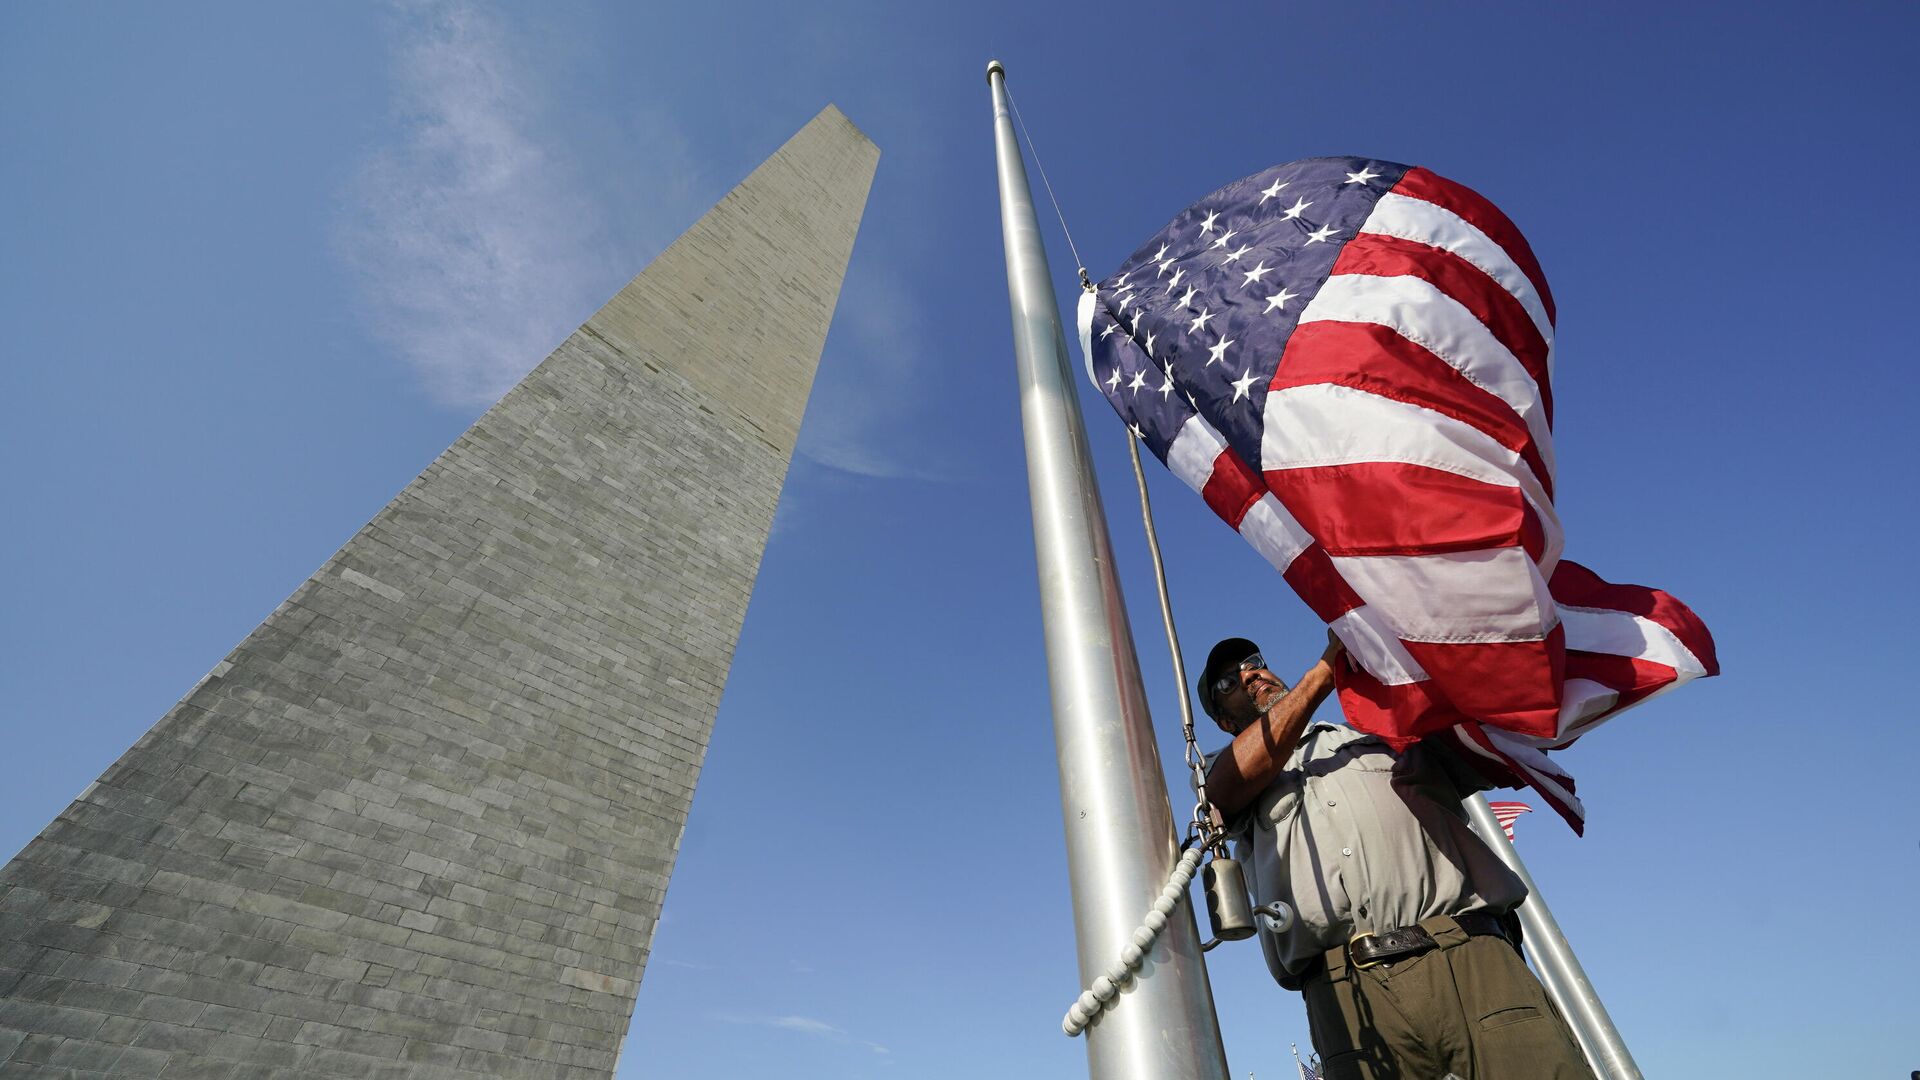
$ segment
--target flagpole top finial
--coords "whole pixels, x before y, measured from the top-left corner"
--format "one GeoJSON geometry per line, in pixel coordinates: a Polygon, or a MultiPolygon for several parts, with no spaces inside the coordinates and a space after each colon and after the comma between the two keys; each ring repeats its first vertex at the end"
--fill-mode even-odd
{"type": "Polygon", "coordinates": [[[1004,80],[1005,76],[1005,69],[1003,64],[998,59],[992,59],[987,66],[987,75],[990,82],[992,77],[997,72],[1004,80]]]}

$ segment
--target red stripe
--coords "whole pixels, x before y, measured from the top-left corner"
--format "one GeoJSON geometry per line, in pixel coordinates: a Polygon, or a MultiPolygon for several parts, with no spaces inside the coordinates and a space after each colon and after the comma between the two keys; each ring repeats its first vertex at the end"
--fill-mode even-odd
{"type": "Polygon", "coordinates": [[[1673,668],[1655,661],[1634,657],[1570,650],[1568,654],[1566,674],[1568,678],[1583,678],[1601,684],[1623,695],[1633,695],[1636,701],[1674,681],[1676,674],[1673,668]]]}
{"type": "Polygon", "coordinates": [[[1336,685],[1342,711],[1351,727],[1379,736],[1398,752],[1425,735],[1450,728],[1466,719],[1442,699],[1438,698],[1430,681],[1393,685],[1384,684],[1363,669],[1344,663],[1334,664],[1336,685]]]}
{"type": "MultiPolygon", "coordinates": [[[[1324,548],[1313,542],[1281,572],[1284,579],[1323,622],[1329,623],[1365,603],[1338,572],[1324,548]]],[[[1216,458],[1202,492],[1205,501],[1216,514],[1237,530],[1250,510],[1267,491],[1260,474],[1249,468],[1232,447],[1226,447],[1216,458]]]]}
{"type": "Polygon", "coordinates": [[[1552,411],[1547,342],[1520,301],[1480,268],[1450,252],[1415,241],[1381,234],[1361,233],[1343,248],[1332,269],[1332,275],[1357,274],[1385,277],[1410,276],[1427,281],[1471,312],[1519,361],[1539,387],[1550,426],[1552,411]]]}
{"type": "Polygon", "coordinates": [[[1432,352],[1384,326],[1368,323],[1316,321],[1298,327],[1290,338],[1269,390],[1316,384],[1340,385],[1435,411],[1472,426],[1520,456],[1551,499],[1553,479],[1525,423],[1504,400],[1477,385],[1432,352]]]}
{"type": "Polygon", "coordinates": [[[1390,554],[1420,555],[1521,545],[1536,562],[1541,558],[1542,530],[1519,488],[1491,484],[1436,468],[1397,462],[1367,462],[1340,465],[1265,471],[1265,483],[1292,515],[1334,556],[1356,556],[1390,554]]]}
{"type": "Polygon", "coordinates": [[[1561,749],[1571,745],[1590,730],[1673,683],[1676,677],[1674,669],[1653,661],[1617,655],[1570,650],[1567,655],[1566,679],[1587,679],[1612,689],[1617,695],[1615,703],[1606,710],[1571,727],[1551,748],[1561,749]]]}
{"type": "Polygon", "coordinates": [[[1671,631],[1703,665],[1708,676],[1719,673],[1715,643],[1704,623],[1691,609],[1668,593],[1650,587],[1609,583],[1583,566],[1568,560],[1561,560],[1549,582],[1549,590],[1559,604],[1619,610],[1650,619],[1671,631]]]}
{"type": "Polygon", "coordinates": [[[1237,530],[1248,511],[1267,491],[1259,474],[1248,466],[1231,447],[1226,447],[1214,460],[1209,477],[1202,489],[1202,496],[1217,515],[1237,530]]]}
{"type": "Polygon", "coordinates": [[[1349,611],[1361,606],[1364,602],[1339,573],[1324,548],[1316,542],[1301,552],[1283,572],[1285,580],[1322,621],[1329,624],[1349,611]]]}
{"type": "Polygon", "coordinates": [[[1407,641],[1403,645],[1428,674],[1437,694],[1442,694],[1462,714],[1503,729],[1535,737],[1551,737],[1556,734],[1566,658],[1563,627],[1557,626],[1542,640],[1529,642],[1442,643],[1407,641]]]}
{"type": "Polygon", "coordinates": [[[1396,194],[1423,200],[1445,208],[1476,227],[1503,249],[1534,285],[1551,323],[1557,320],[1556,308],[1545,277],[1535,256],[1521,232],[1494,204],[1467,187],[1441,177],[1424,168],[1417,167],[1409,170],[1392,190],[1396,194]]]}

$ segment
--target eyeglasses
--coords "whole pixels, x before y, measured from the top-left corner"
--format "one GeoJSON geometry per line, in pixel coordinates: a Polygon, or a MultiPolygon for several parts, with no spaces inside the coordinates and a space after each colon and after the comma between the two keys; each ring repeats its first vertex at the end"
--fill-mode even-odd
{"type": "MultiPolygon", "coordinates": [[[[1216,679],[1211,686],[1212,691],[1215,696],[1226,694],[1241,683],[1237,673],[1216,679]]],[[[1268,667],[1261,653],[1255,653],[1240,662],[1237,666],[1237,672],[1243,672],[1262,669],[1268,667]]]]}

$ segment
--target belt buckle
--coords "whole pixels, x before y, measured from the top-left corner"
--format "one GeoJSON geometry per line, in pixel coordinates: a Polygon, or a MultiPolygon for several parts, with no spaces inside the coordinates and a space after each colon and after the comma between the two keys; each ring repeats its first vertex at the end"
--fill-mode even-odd
{"type": "Polygon", "coordinates": [[[1356,959],[1353,948],[1354,944],[1362,939],[1373,935],[1356,933],[1349,938],[1346,944],[1345,949],[1349,966],[1356,970],[1366,970],[1383,965],[1388,962],[1390,958],[1382,958],[1363,963],[1356,959]]]}

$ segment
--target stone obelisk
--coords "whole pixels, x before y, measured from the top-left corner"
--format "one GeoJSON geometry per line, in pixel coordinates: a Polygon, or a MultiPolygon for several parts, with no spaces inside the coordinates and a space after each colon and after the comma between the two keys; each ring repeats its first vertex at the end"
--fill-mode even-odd
{"type": "Polygon", "coordinates": [[[446,450],[0,872],[0,1076],[607,1077],[625,1033],[721,693],[879,153],[865,136],[830,106],[740,184],[446,450]]]}

